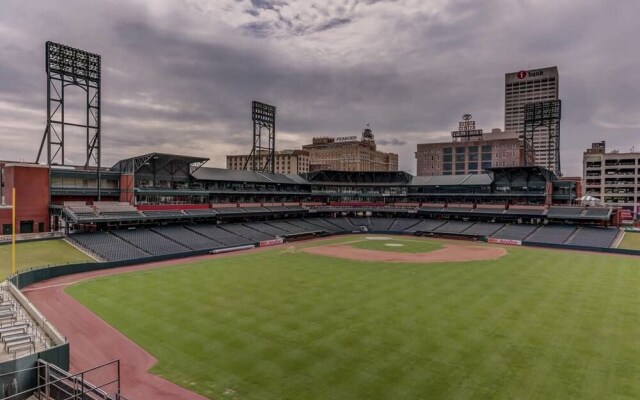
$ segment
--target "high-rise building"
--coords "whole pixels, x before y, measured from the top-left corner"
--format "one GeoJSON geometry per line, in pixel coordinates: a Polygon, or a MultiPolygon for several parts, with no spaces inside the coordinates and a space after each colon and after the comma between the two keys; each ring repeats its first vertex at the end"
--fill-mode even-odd
{"type": "MultiPolygon", "coordinates": [[[[505,133],[513,132],[521,138],[524,134],[524,106],[528,103],[552,100],[558,100],[559,92],[559,81],[558,68],[556,66],[546,68],[520,71],[505,74],[505,133]]],[[[535,152],[534,165],[544,167],[555,171],[554,162],[558,149],[550,148],[549,139],[549,132],[545,129],[537,129],[533,136],[533,147],[535,152]]],[[[552,135],[556,135],[555,128],[552,128],[552,135]]]]}
{"type": "MultiPolygon", "coordinates": [[[[297,174],[309,172],[309,152],[302,150],[283,150],[275,152],[275,173],[288,174],[297,174]]],[[[227,155],[227,169],[238,170],[244,169],[244,166],[249,155],[227,155]]],[[[261,154],[259,165],[264,165],[269,152],[263,151],[261,154]]],[[[248,169],[252,169],[251,160],[248,164],[248,169]]]]}
{"type": "Polygon", "coordinates": [[[445,142],[418,144],[416,154],[417,176],[480,174],[490,167],[508,167],[521,166],[521,152],[518,137],[515,133],[506,133],[494,128],[491,132],[485,132],[481,129],[476,129],[470,114],[465,114],[459,125],[459,129],[452,132],[452,140],[445,142]]]}
{"type": "Polygon", "coordinates": [[[310,170],[363,171],[398,171],[398,155],[394,153],[387,153],[378,151],[374,140],[374,136],[369,128],[364,130],[360,139],[356,136],[336,137],[338,138],[326,137],[319,137],[313,138],[312,144],[304,145],[302,149],[308,151],[310,156],[310,170]]]}
{"type": "Polygon", "coordinates": [[[620,152],[616,150],[607,152],[605,141],[595,143],[583,153],[583,186],[585,194],[599,199],[598,203],[610,206],[619,206],[636,214],[640,212],[640,151],[620,152]]]}

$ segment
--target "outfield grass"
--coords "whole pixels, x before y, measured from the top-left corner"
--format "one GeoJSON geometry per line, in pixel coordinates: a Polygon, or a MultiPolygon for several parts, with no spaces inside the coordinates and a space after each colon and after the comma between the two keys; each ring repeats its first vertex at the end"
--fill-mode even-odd
{"type": "Polygon", "coordinates": [[[160,361],[151,371],[213,399],[580,399],[640,399],[640,263],[639,259],[538,249],[509,248],[509,254],[497,261],[427,264],[392,264],[350,261],[278,249],[102,278],[74,285],[66,291],[153,354],[160,361]]]}
{"type": "MultiPolygon", "coordinates": [[[[53,240],[44,240],[28,242],[18,242],[16,245],[16,266],[18,270],[35,267],[64,264],[79,262],[92,262],[94,260],[65,241],[60,239],[53,240]]],[[[11,245],[0,245],[0,278],[4,279],[7,276],[11,274],[11,245]]]]}
{"type": "Polygon", "coordinates": [[[625,232],[623,238],[618,247],[619,248],[625,249],[640,250],[640,233],[634,232],[625,232]]]}
{"type": "Polygon", "coordinates": [[[363,239],[349,243],[349,246],[363,249],[384,251],[406,253],[424,253],[440,249],[443,247],[441,243],[435,241],[416,239],[401,239],[393,237],[387,240],[375,240],[363,239]],[[398,245],[400,246],[387,246],[387,244],[398,245]]]}

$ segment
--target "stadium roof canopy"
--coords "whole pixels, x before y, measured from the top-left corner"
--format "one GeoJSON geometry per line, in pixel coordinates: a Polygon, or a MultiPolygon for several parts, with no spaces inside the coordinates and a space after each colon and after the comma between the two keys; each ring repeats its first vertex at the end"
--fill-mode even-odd
{"type": "Polygon", "coordinates": [[[414,176],[410,183],[411,186],[474,186],[472,185],[483,186],[490,185],[493,181],[491,176],[487,174],[468,174],[466,175],[449,175],[427,176],[414,176]]]}
{"type": "Polygon", "coordinates": [[[192,174],[196,179],[212,181],[235,182],[249,182],[260,183],[283,184],[309,184],[309,182],[300,176],[293,174],[276,174],[272,173],[242,170],[231,170],[220,168],[209,168],[205,167],[199,169],[192,174]]]}
{"type": "Polygon", "coordinates": [[[548,181],[554,182],[558,180],[557,176],[550,170],[543,167],[537,166],[515,166],[513,167],[494,167],[486,169],[487,172],[494,175],[523,174],[528,176],[535,175],[539,175],[544,177],[548,181]]]}
{"type": "Polygon", "coordinates": [[[312,183],[355,184],[365,184],[386,185],[390,184],[401,185],[407,184],[411,181],[412,177],[409,173],[401,171],[344,171],[320,170],[304,174],[305,178],[312,183]]]}
{"type": "Polygon", "coordinates": [[[142,155],[119,161],[109,170],[125,173],[135,173],[145,166],[149,166],[154,170],[160,170],[168,168],[183,170],[187,169],[192,173],[196,171],[210,159],[206,158],[154,152],[148,154],[142,155]]]}

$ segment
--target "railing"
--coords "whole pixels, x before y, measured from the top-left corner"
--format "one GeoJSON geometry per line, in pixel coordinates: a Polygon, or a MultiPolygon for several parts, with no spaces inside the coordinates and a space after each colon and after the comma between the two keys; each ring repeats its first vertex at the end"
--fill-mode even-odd
{"type": "MultiPolygon", "coordinates": [[[[16,240],[18,241],[31,240],[51,238],[60,238],[65,236],[63,231],[54,231],[52,232],[31,233],[19,234],[16,235],[16,240]]],[[[13,236],[9,235],[0,235],[0,243],[11,242],[13,236]]]]}
{"type": "Polygon", "coordinates": [[[120,394],[121,389],[120,360],[114,360],[80,372],[72,374],[44,360],[38,359],[35,366],[27,370],[36,370],[36,386],[3,398],[9,400],[22,398],[27,395],[32,394],[36,399],[49,400],[128,400],[120,394]],[[103,377],[107,376],[106,381],[97,385],[90,382],[87,378],[90,374],[103,377]]]}

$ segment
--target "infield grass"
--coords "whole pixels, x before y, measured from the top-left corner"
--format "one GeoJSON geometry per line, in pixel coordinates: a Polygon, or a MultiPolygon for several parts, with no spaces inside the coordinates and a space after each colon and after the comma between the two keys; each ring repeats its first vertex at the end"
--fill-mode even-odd
{"type": "Polygon", "coordinates": [[[625,233],[619,246],[617,247],[620,248],[625,249],[640,250],[640,233],[634,232],[625,232],[625,233]]]}
{"type": "MultiPolygon", "coordinates": [[[[60,239],[53,240],[44,240],[28,242],[16,242],[16,266],[18,270],[35,267],[41,267],[51,265],[56,265],[80,262],[93,262],[94,260],[65,241],[60,239]]],[[[11,274],[11,244],[4,244],[0,246],[0,275],[3,279],[11,274]]]]}
{"type": "Polygon", "coordinates": [[[375,240],[365,239],[348,243],[349,246],[362,249],[406,253],[426,253],[443,248],[442,244],[435,241],[416,239],[399,239],[395,237],[383,240],[375,240]]]}
{"type": "Polygon", "coordinates": [[[69,287],[66,291],[160,360],[151,371],[213,399],[593,399],[640,399],[640,259],[636,258],[536,249],[508,248],[508,255],[496,261],[419,264],[357,262],[277,249],[95,279],[69,287]]]}

